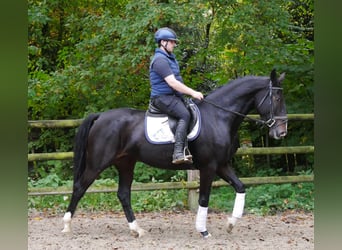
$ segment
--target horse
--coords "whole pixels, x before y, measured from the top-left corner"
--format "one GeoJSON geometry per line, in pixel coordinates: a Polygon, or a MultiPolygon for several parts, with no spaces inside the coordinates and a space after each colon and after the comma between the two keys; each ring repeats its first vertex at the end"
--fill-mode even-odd
{"type": "Polygon", "coordinates": [[[244,185],[235,174],[231,161],[239,146],[238,137],[238,129],[244,118],[253,119],[247,115],[253,108],[261,117],[254,120],[268,127],[270,138],[281,139],[287,135],[287,118],[286,107],[281,84],[285,77],[285,72],[278,77],[274,68],[269,76],[246,76],[235,79],[209,93],[202,101],[195,101],[201,115],[201,129],[197,138],[189,142],[188,146],[193,156],[193,163],[176,165],[172,163],[173,144],[153,144],[147,140],[144,131],[144,119],[146,111],[130,108],[119,108],[97,113],[92,113],[85,118],[79,127],[75,137],[73,176],[73,190],[69,205],[63,217],[64,225],[62,232],[71,232],[71,221],[79,201],[83,196],[88,188],[104,169],[114,165],[118,172],[119,179],[117,196],[122,206],[130,231],[138,237],[142,236],[147,232],[139,226],[131,206],[131,188],[134,172],[135,164],[138,160],[150,166],[164,169],[181,170],[198,169],[200,174],[200,181],[198,207],[195,223],[195,229],[204,238],[211,236],[206,227],[208,208],[212,182],[216,176],[220,177],[234,188],[236,194],[232,214],[227,220],[227,232],[231,231],[243,214],[245,199],[245,189],[244,185]]]}

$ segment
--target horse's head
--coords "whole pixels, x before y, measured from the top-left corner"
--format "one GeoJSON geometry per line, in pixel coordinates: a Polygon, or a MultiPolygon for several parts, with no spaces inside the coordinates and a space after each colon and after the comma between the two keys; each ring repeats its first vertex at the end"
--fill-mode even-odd
{"type": "Polygon", "coordinates": [[[256,104],[257,110],[260,115],[262,119],[269,128],[269,136],[275,139],[279,139],[285,137],[287,133],[287,120],[286,107],[282,89],[281,84],[285,77],[285,73],[282,73],[279,78],[277,78],[276,71],[272,70],[270,77],[269,86],[268,84],[267,88],[259,92],[256,96],[255,102],[256,104]]]}

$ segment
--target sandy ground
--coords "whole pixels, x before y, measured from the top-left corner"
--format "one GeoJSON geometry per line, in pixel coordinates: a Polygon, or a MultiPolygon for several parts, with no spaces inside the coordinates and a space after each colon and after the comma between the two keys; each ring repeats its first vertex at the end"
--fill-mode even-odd
{"type": "Polygon", "coordinates": [[[88,213],[77,211],[72,222],[72,233],[66,234],[60,232],[63,228],[62,214],[56,215],[50,215],[46,213],[28,212],[28,249],[34,250],[47,249],[92,249],[97,250],[108,249],[113,250],[120,249],[137,249],[141,250],[162,249],[172,250],[189,249],[232,249],[236,250],[253,249],[273,250],[278,249],[284,250],[291,249],[303,249],[307,250],[314,249],[314,215],[295,212],[288,212],[274,216],[266,216],[244,215],[230,234],[226,232],[227,213],[208,212],[207,228],[213,237],[204,240],[195,229],[195,214],[189,211],[175,212],[141,213],[136,215],[139,225],[149,233],[138,239],[131,235],[123,213],[88,213]]]}

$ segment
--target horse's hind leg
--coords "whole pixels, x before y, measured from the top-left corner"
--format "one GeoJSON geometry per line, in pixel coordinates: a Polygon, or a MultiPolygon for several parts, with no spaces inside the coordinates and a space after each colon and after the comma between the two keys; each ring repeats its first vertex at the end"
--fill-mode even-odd
{"type": "Polygon", "coordinates": [[[99,173],[99,172],[94,171],[89,168],[86,168],[84,172],[80,178],[73,184],[73,190],[71,199],[69,205],[65,214],[63,218],[64,226],[64,230],[63,228],[62,232],[65,233],[71,232],[71,219],[73,216],[75,212],[78,203],[85,193],[88,188],[94,181],[97,177],[99,173]]]}
{"type": "Polygon", "coordinates": [[[228,218],[227,232],[228,230],[229,234],[233,228],[236,224],[237,220],[242,217],[244,208],[245,198],[245,188],[243,184],[236,175],[234,171],[231,167],[232,166],[225,166],[227,167],[219,168],[217,171],[217,175],[226,181],[233,186],[234,190],[236,191],[236,195],[233,209],[232,216],[228,218]]]}
{"type": "Polygon", "coordinates": [[[145,232],[138,224],[135,217],[131,204],[131,187],[133,179],[133,174],[135,163],[135,161],[129,160],[121,161],[116,165],[119,175],[119,185],[117,195],[120,201],[122,206],[131,231],[134,234],[139,237],[143,236],[145,232]]]}

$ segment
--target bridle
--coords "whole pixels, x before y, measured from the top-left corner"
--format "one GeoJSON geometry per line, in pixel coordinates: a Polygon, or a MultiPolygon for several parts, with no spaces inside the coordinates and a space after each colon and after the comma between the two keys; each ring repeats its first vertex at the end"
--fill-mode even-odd
{"type": "Polygon", "coordinates": [[[276,116],[274,115],[273,94],[273,90],[283,90],[283,88],[279,87],[273,87],[272,85],[272,81],[270,81],[269,84],[268,88],[269,90],[261,100],[257,107],[258,108],[264,103],[268,96],[270,97],[270,103],[269,103],[271,107],[270,110],[270,118],[266,121],[259,119],[253,118],[239,112],[231,110],[216,104],[208,100],[204,99],[202,101],[212,105],[213,106],[220,109],[237,115],[267,126],[270,128],[273,127],[276,122],[276,120],[281,120],[285,121],[283,123],[287,122],[287,116],[276,116]]]}
{"type": "Polygon", "coordinates": [[[270,109],[270,118],[266,121],[263,123],[266,125],[270,128],[275,124],[276,120],[281,120],[285,121],[283,123],[287,122],[287,116],[274,116],[274,112],[273,95],[273,90],[281,90],[282,92],[283,88],[281,87],[273,87],[272,85],[272,81],[270,81],[269,84],[269,90],[267,94],[267,92],[260,102],[257,107],[258,108],[263,104],[267,97],[268,95],[269,97],[269,104],[271,108],[270,109]]]}

